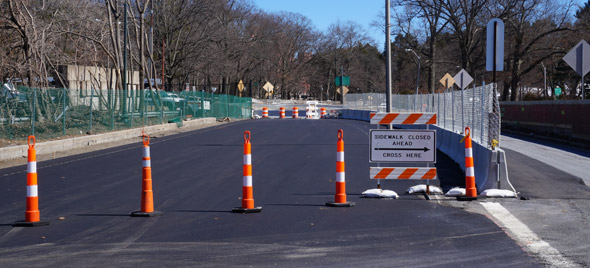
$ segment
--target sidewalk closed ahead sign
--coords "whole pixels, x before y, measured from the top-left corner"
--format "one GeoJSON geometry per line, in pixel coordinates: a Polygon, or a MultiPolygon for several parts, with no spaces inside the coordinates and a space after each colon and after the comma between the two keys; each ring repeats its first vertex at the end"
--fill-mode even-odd
{"type": "Polygon", "coordinates": [[[370,156],[370,162],[407,162],[436,163],[436,134],[435,130],[370,130],[370,145],[371,149],[370,156]]]}

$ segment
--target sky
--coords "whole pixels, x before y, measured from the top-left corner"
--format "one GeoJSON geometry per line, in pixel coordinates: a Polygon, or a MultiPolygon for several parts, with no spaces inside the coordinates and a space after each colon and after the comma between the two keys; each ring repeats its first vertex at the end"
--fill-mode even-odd
{"type": "Polygon", "coordinates": [[[269,13],[275,13],[281,11],[287,11],[301,14],[310,19],[316,30],[323,32],[327,32],[328,26],[340,20],[342,22],[349,21],[353,21],[361,25],[366,32],[368,36],[375,40],[375,44],[381,52],[384,48],[385,37],[381,29],[369,25],[375,20],[380,21],[385,20],[378,15],[385,13],[385,1],[379,0],[252,0],[256,7],[269,13]]]}

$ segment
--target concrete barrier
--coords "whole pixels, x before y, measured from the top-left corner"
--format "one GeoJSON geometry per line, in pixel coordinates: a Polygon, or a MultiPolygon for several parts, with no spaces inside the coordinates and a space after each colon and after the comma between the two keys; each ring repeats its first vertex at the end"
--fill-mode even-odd
{"type": "MultiPolygon", "coordinates": [[[[476,184],[479,192],[489,189],[503,189],[515,191],[510,183],[507,169],[507,165],[504,151],[500,149],[491,150],[474,141],[473,142],[474,165],[476,180],[476,184]],[[499,174],[499,184],[498,181],[498,172],[499,174]]],[[[465,155],[464,144],[459,141],[464,137],[460,134],[449,131],[436,126],[431,125],[429,129],[435,129],[437,133],[437,148],[456,162],[464,172],[465,170],[465,155]]],[[[370,111],[364,111],[361,113],[346,109],[341,111],[348,116],[343,119],[349,119],[366,121],[370,121],[370,111]]],[[[395,125],[396,128],[410,129],[425,129],[425,126],[413,125],[395,125]]]]}
{"type": "MultiPolygon", "coordinates": [[[[163,132],[179,128],[176,123],[169,123],[160,125],[148,126],[143,128],[138,128],[100,134],[76,137],[69,139],[48,141],[46,142],[39,142],[36,144],[37,154],[48,154],[82,148],[88,146],[112,142],[141,136],[142,130],[149,134],[163,132]]],[[[18,145],[20,146],[15,146],[0,148],[0,161],[12,160],[26,157],[27,155],[28,145],[18,145]]],[[[183,127],[193,127],[217,122],[215,118],[202,118],[183,122],[183,127]]]]}

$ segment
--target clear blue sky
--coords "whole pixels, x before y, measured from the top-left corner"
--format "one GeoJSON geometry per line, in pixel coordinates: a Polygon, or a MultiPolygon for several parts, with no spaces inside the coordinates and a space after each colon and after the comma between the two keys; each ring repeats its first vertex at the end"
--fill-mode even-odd
{"type": "Polygon", "coordinates": [[[256,7],[267,12],[272,13],[283,11],[287,11],[302,14],[311,20],[316,29],[322,32],[326,32],[330,24],[337,22],[339,19],[341,22],[350,21],[354,21],[362,26],[367,35],[374,39],[376,44],[381,52],[384,46],[385,37],[381,30],[370,26],[371,22],[375,20],[385,20],[378,16],[385,13],[385,1],[381,0],[251,0],[256,7]]]}

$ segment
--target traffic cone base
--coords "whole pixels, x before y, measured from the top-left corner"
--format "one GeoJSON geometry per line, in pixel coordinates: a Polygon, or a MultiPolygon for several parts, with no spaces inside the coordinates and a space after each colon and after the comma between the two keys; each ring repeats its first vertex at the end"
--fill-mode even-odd
{"type": "Polygon", "coordinates": [[[41,221],[32,222],[22,221],[18,221],[16,222],[11,226],[16,227],[33,227],[49,225],[50,223],[49,221],[39,220],[41,221]]]}
{"type": "Polygon", "coordinates": [[[162,214],[162,213],[157,211],[151,212],[150,212],[135,211],[131,213],[131,217],[152,217],[161,216],[162,214]]]}
{"type": "Polygon", "coordinates": [[[232,210],[233,213],[258,213],[262,211],[262,207],[247,208],[239,207],[234,207],[232,210]]]}
{"type": "Polygon", "coordinates": [[[342,203],[332,202],[328,202],[324,205],[331,207],[351,207],[355,206],[355,202],[346,202],[342,203]]]}

